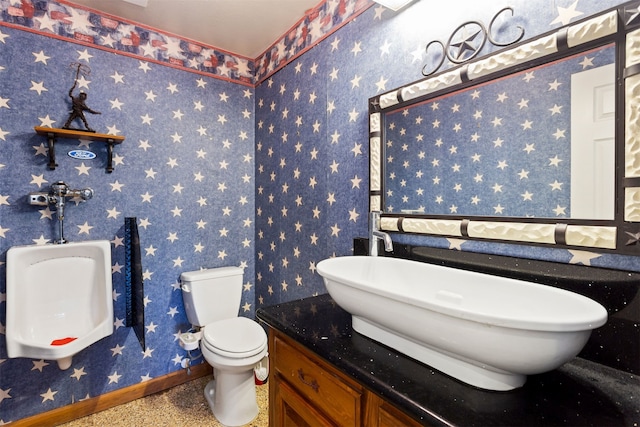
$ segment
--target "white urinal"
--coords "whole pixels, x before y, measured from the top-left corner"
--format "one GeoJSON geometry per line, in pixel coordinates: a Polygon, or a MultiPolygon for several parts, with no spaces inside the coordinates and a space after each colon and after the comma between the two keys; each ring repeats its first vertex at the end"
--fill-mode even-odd
{"type": "Polygon", "coordinates": [[[113,334],[113,315],[110,241],[103,240],[51,245],[14,246],[8,250],[6,265],[6,344],[9,358],[24,357],[36,359],[57,360],[60,369],[69,369],[73,355],[104,337],[113,334]]]}

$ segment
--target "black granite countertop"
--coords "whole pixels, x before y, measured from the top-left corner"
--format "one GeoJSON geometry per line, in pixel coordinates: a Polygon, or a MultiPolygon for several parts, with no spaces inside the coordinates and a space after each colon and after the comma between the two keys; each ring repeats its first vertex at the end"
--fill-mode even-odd
{"type": "Polygon", "coordinates": [[[583,359],[577,358],[555,370],[544,374],[529,376],[526,384],[521,388],[506,392],[487,391],[465,384],[355,332],[351,329],[351,316],[335,304],[328,294],[259,309],[257,315],[259,320],[289,336],[413,417],[427,425],[490,426],[640,426],[640,380],[637,376],[583,359]]]}

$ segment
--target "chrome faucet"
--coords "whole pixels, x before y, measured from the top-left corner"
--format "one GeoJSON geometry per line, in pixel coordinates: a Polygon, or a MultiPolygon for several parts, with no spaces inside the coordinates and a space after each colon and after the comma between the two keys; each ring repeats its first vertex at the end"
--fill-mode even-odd
{"type": "Polygon", "coordinates": [[[389,234],[379,230],[379,226],[380,216],[381,212],[377,211],[371,211],[369,215],[369,256],[378,256],[378,240],[384,240],[385,251],[389,252],[393,251],[393,243],[389,234]]]}

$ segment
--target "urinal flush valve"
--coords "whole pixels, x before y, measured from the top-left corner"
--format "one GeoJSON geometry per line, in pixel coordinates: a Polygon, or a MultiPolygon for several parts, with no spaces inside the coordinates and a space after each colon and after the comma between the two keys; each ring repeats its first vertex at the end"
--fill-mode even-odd
{"type": "Polygon", "coordinates": [[[62,181],[58,181],[52,185],[51,189],[48,193],[40,192],[33,192],[29,194],[29,204],[39,206],[45,206],[52,204],[56,206],[56,212],[59,223],[60,236],[56,243],[66,243],[64,236],[64,215],[66,198],[79,199],[83,201],[89,200],[93,197],[94,193],[91,188],[77,189],[78,190],[70,189],[66,183],[62,181]]]}
{"type": "Polygon", "coordinates": [[[50,194],[61,197],[79,198],[83,200],[88,200],[92,198],[94,194],[93,190],[90,188],[80,189],[74,190],[68,187],[66,183],[62,181],[58,181],[52,185],[52,191],[50,194]]]}

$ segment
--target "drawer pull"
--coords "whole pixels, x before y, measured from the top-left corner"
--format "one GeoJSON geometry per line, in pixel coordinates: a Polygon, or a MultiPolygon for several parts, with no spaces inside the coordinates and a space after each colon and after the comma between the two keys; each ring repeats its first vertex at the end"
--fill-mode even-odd
{"type": "Polygon", "coordinates": [[[309,381],[305,378],[305,374],[302,369],[298,369],[297,374],[298,372],[298,379],[304,384],[310,387],[317,393],[319,392],[319,385],[315,379],[313,379],[309,381]]]}

